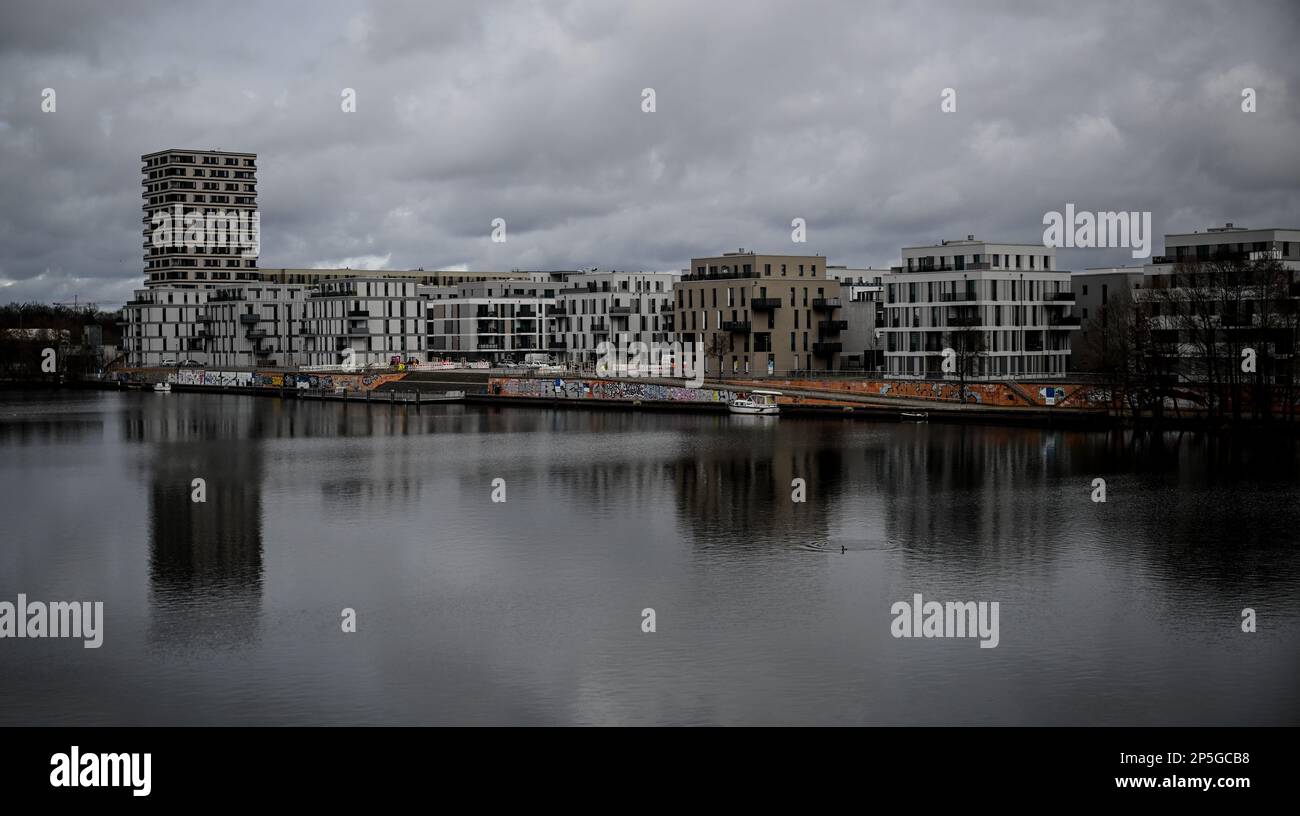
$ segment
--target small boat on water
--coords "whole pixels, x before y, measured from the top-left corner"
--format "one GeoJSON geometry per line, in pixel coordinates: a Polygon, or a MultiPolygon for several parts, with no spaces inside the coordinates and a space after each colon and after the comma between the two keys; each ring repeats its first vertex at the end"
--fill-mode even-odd
{"type": "Polygon", "coordinates": [[[755,390],[750,392],[748,397],[739,397],[729,402],[729,409],[731,413],[753,415],[778,415],[780,410],[776,398],[782,394],[778,391],[762,390],[755,390]]]}
{"type": "Polygon", "coordinates": [[[159,382],[154,384],[153,389],[155,392],[164,393],[170,393],[172,389],[171,384],[167,382],[159,382]]]}
{"type": "Polygon", "coordinates": [[[902,421],[924,422],[928,422],[928,412],[922,411],[905,411],[900,414],[902,421]]]}

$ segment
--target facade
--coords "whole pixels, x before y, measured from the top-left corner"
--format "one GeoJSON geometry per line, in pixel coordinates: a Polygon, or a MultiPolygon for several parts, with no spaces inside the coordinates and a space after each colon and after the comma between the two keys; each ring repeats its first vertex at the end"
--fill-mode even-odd
{"type": "Polygon", "coordinates": [[[1071,314],[1074,298],[1068,273],[1055,270],[1054,248],[1038,245],[996,244],[968,238],[932,246],[904,248],[902,266],[885,283],[885,375],[897,378],[960,378],[958,373],[944,372],[945,349],[954,349],[957,364],[967,380],[1061,377],[1066,373],[1070,354],[1070,332],[1079,326],[1079,319],[1071,314]]]}
{"type": "Polygon", "coordinates": [[[184,287],[255,279],[260,239],[260,219],[257,212],[256,161],[255,153],[170,149],[142,156],[144,262],[147,286],[184,287]]]}
{"type": "Polygon", "coordinates": [[[1075,309],[1080,319],[1080,326],[1071,333],[1071,371],[1088,371],[1094,367],[1094,359],[1099,356],[1100,348],[1094,348],[1095,344],[1104,342],[1108,309],[1114,302],[1113,298],[1142,289],[1146,276],[1143,266],[1093,269],[1071,273],[1072,289],[1075,295],[1075,309]],[[1103,336],[1094,336],[1098,331],[1103,336]]]}
{"type": "Polygon", "coordinates": [[[842,316],[846,326],[841,335],[843,346],[841,365],[844,370],[861,371],[865,374],[884,372],[883,344],[884,308],[884,282],[892,272],[888,269],[852,268],[840,266],[828,266],[827,275],[841,282],[842,316]]]}
{"type": "Polygon", "coordinates": [[[424,297],[417,292],[419,284],[414,281],[374,277],[344,279],[320,283],[309,291],[301,320],[304,363],[310,366],[337,365],[352,362],[357,368],[387,366],[395,358],[425,360],[425,330],[424,297]]]}
{"type": "Polygon", "coordinates": [[[1143,269],[1142,288],[1134,294],[1135,306],[1148,321],[1153,369],[1172,379],[1206,382],[1223,381],[1226,369],[1237,365],[1241,350],[1248,347],[1257,352],[1259,371],[1265,381],[1282,383],[1294,381],[1300,320],[1300,229],[1250,229],[1229,223],[1200,232],[1165,235],[1165,255],[1155,257],[1143,269]],[[1260,261],[1275,261],[1282,275],[1259,279],[1253,277],[1260,261]],[[1238,275],[1249,276],[1249,280],[1233,280],[1238,275]]]}
{"type": "Polygon", "coordinates": [[[841,316],[840,281],[827,277],[825,256],[760,254],[744,251],[695,259],[674,288],[674,331],[682,345],[690,344],[701,354],[706,376],[755,376],[837,370],[842,349],[841,334],[847,326],[841,316]]]}
{"type": "Polygon", "coordinates": [[[564,359],[581,366],[594,365],[603,356],[602,345],[608,343],[626,348],[634,343],[657,344],[661,350],[676,340],[673,330],[673,287],[682,275],[676,272],[607,272],[591,271],[571,275],[560,290],[550,313],[553,318],[550,328],[553,349],[564,352],[564,359]]]}
{"type": "Polygon", "coordinates": [[[533,273],[532,278],[468,283],[443,287],[420,287],[426,318],[427,348],[431,358],[521,362],[527,354],[559,354],[564,350],[554,344],[550,325],[557,292],[563,284],[551,273],[533,273]]]}
{"type": "Polygon", "coordinates": [[[202,355],[205,350],[205,341],[199,333],[201,316],[205,311],[209,289],[158,287],[139,290],[123,307],[122,340],[126,365],[132,367],[178,365],[190,360],[206,363],[202,355]]]}
{"type": "Polygon", "coordinates": [[[279,367],[294,367],[305,362],[303,324],[310,288],[306,286],[271,284],[256,282],[209,290],[206,309],[200,313],[198,335],[203,342],[203,352],[192,358],[205,366],[247,368],[264,366],[279,367]]]}

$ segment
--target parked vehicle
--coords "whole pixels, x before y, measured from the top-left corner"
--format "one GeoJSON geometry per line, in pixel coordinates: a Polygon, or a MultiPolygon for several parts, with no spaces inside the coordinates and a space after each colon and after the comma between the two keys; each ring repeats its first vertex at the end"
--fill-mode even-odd
{"type": "Polygon", "coordinates": [[[188,359],[190,360],[184,360],[179,364],[183,367],[201,367],[202,363],[192,359],[188,359]]]}
{"type": "Polygon", "coordinates": [[[176,366],[177,362],[176,358],[166,357],[161,359],[160,365],[165,367],[170,366],[176,366]]]}

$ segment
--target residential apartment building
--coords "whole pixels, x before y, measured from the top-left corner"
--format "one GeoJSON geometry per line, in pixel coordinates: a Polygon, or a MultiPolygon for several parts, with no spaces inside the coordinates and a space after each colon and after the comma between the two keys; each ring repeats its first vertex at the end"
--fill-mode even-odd
{"type": "Polygon", "coordinates": [[[427,346],[430,357],[488,361],[496,363],[510,361],[521,362],[526,354],[562,354],[564,349],[556,345],[550,328],[551,316],[564,273],[534,273],[530,279],[520,279],[465,283],[453,286],[419,288],[425,307],[427,346]]]}
{"type": "Polygon", "coordinates": [[[1134,293],[1142,288],[1146,279],[1144,267],[1100,268],[1071,273],[1071,287],[1075,297],[1075,311],[1081,323],[1071,334],[1071,350],[1070,371],[1086,371],[1095,369],[1105,352],[1108,330],[1108,318],[1114,315],[1113,305],[1120,301],[1126,301],[1124,309],[1134,300],[1134,293]]]}
{"type": "Polygon", "coordinates": [[[143,239],[146,286],[192,286],[255,279],[260,242],[260,218],[257,211],[256,154],[211,150],[170,149],[142,155],[143,239]]]}
{"type": "Polygon", "coordinates": [[[595,270],[569,275],[549,313],[553,319],[550,328],[552,350],[564,351],[564,360],[581,365],[593,365],[602,358],[601,345],[608,343],[626,348],[635,343],[645,343],[649,354],[653,343],[662,352],[677,339],[673,332],[673,287],[682,275],[677,272],[603,272],[595,270]]]}
{"type": "Polygon", "coordinates": [[[825,256],[760,254],[742,249],[738,252],[693,259],[689,268],[674,287],[674,331],[683,344],[690,343],[702,355],[706,376],[787,374],[797,372],[837,370],[842,347],[839,337],[846,327],[840,315],[840,282],[827,276],[825,256]]]}
{"type": "Polygon", "coordinates": [[[177,365],[189,360],[204,363],[205,342],[199,331],[210,291],[203,289],[153,288],[137,290],[123,308],[122,341],[127,366],[138,367],[177,365]]]}
{"type": "Polygon", "coordinates": [[[1053,247],[983,242],[969,236],[964,240],[942,242],[938,245],[904,248],[902,266],[885,282],[885,367],[887,376],[899,378],[958,378],[956,373],[943,372],[945,349],[954,349],[967,380],[991,380],[1021,377],[1044,378],[1062,377],[1066,373],[1070,354],[1070,332],[1079,326],[1079,319],[1071,314],[1074,298],[1068,272],[1056,271],[1053,247]]]}
{"type": "Polygon", "coordinates": [[[840,338],[843,345],[841,366],[844,370],[861,371],[865,373],[884,373],[883,343],[884,309],[884,282],[892,272],[888,269],[852,268],[841,266],[828,266],[827,275],[841,282],[841,316],[845,326],[840,338]]]}
{"type": "Polygon", "coordinates": [[[223,368],[294,367],[305,362],[303,327],[310,287],[302,285],[286,285],[257,282],[238,284],[208,291],[207,308],[200,313],[197,335],[203,342],[203,352],[194,359],[204,365],[223,368]]]}
{"type": "Polygon", "coordinates": [[[310,289],[301,321],[303,337],[302,350],[306,366],[335,365],[352,361],[358,368],[387,365],[393,360],[425,359],[425,298],[418,292],[419,284],[413,280],[398,280],[380,277],[329,280],[310,289]]]}
{"type": "Polygon", "coordinates": [[[1240,350],[1249,347],[1255,352],[1258,370],[1266,381],[1280,383],[1294,381],[1300,318],[1300,229],[1250,229],[1229,223],[1200,232],[1165,235],[1165,255],[1153,257],[1143,269],[1142,287],[1134,295],[1136,306],[1146,320],[1149,353],[1159,358],[1151,367],[1169,378],[1200,382],[1223,381],[1225,368],[1238,365],[1240,350]],[[1278,273],[1260,277],[1260,262],[1275,262],[1278,273]]]}

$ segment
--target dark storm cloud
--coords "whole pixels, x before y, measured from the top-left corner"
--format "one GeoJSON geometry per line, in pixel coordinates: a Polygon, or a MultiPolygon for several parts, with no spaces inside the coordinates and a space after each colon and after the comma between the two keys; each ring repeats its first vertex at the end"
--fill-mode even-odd
{"type": "MultiPolygon", "coordinates": [[[[693,255],[743,247],[825,253],[833,263],[889,265],[903,246],[972,234],[998,240],[1041,241],[1043,213],[1073,202],[1082,210],[1151,210],[1157,233],[1198,229],[1226,220],[1258,226],[1300,226],[1300,65],[1294,58],[1300,18],[1293,3],[1005,3],[551,2],[411,2],[393,3],[6,3],[0,18],[0,299],[126,298],[142,279],[139,155],[170,146],[257,151],[264,266],[383,265],[394,267],[681,269],[693,255]],[[808,221],[808,244],[790,245],[790,220],[808,221]],[[58,112],[41,113],[40,94],[46,86],[57,90],[58,112]],[[1258,113],[1240,112],[1243,87],[1257,89],[1258,113]],[[957,113],[940,113],[940,91],[957,89],[957,113]],[[508,243],[490,242],[491,220],[507,219],[508,243]],[[357,90],[357,113],[340,111],[341,89],[357,90]],[[655,88],[657,112],[641,112],[641,90],[655,88]]],[[[1062,266],[1077,268],[1131,262],[1126,250],[1061,251],[1062,266]]]]}

